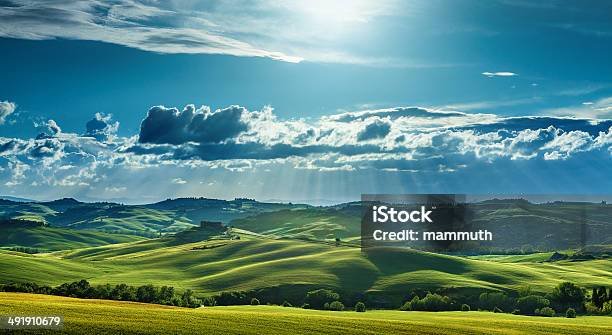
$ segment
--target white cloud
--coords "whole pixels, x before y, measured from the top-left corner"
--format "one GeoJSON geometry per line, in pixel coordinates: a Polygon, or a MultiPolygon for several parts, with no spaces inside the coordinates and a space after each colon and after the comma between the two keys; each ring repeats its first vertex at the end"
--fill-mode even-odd
{"type": "MultiPolygon", "coordinates": [[[[280,120],[269,106],[257,111],[250,111],[238,106],[213,112],[206,105],[197,109],[193,106],[182,110],[192,116],[189,123],[159,121],[167,134],[174,134],[187,125],[197,132],[148,143],[139,142],[138,136],[126,137],[117,136],[113,141],[101,141],[91,136],[59,131],[32,139],[0,138],[0,182],[6,186],[27,185],[41,189],[52,185],[81,191],[96,191],[111,196],[141,184],[164,185],[164,181],[179,185],[186,190],[199,186],[203,176],[196,171],[208,171],[207,182],[213,177],[223,181],[226,176],[211,174],[224,172],[242,175],[284,167],[306,171],[337,173],[357,173],[364,171],[459,174],[481,164],[496,164],[495,168],[502,168],[510,162],[537,162],[546,160],[554,163],[571,161],[579,155],[612,157],[612,121],[550,117],[522,117],[506,118],[490,114],[478,114],[413,107],[401,107],[341,113],[312,120],[280,120]],[[225,127],[235,127],[227,136],[220,137],[213,131],[225,127]],[[203,119],[193,122],[197,115],[203,119]],[[226,111],[239,111],[227,115],[226,111]],[[215,112],[218,117],[210,118],[215,112]]],[[[113,122],[103,122],[96,129],[103,129],[113,122]]],[[[180,115],[177,108],[171,115],[180,115]]]]}
{"type": "Polygon", "coordinates": [[[0,101],[0,125],[4,124],[6,120],[7,117],[14,112],[16,108],[16,104],[12,102],[8,101],[0,101]]]}
{"type": "Polygon", "coordinates": [[[482,72],[482,75],[486,76],[490,78],[495,77],[505,77],[518,76],[518,74],[511,72],[501,71],[503,72],[482,72]]]}
{"type": "Polygon", "coordinates": [[[365,0],[355,0],[348,2],[344,0],[282,1],[263,0],[250,2],[238,1],[151,1],[143,0],[91,1],[67,0],[60,1],[28,0],[12,0],[14,6],[0,7],[0,36],[12,38],[33,39],[50,39],[59,38],[101,41],[154,52],[166,53],[217,54],[268,58],[295,63],[305,60],[317,62],[348,63],[361,65],[415,67],[431,66],[426,62],[422,62],[384,57],[370,57],[343,50],[337,42],[352,36],[364,24],[370,24],[378,17],[406,15],[414,5],[407,6],[396,0],[384,0],[373,2],[365,0]]]}
{"type": "Polygon", "coordinates": [[[170,181],[174,184],[178,184],[180,185],[184,184],[187,184],[187,181],[181,178],[174,178],[170,181]]]}
{"type": "Polygon", "coordinates": [[[542,111],[542,114],[565,117],[573,117],[597,119],[612,119],[612,97],[607,97],[594,101],[584,102],[579,105],[567,107],[548,109],[542,111]]]}

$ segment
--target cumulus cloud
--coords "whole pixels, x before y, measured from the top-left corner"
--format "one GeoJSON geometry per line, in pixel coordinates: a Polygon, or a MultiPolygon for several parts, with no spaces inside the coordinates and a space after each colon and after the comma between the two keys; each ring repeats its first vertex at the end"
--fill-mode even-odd
{"type": "Polygon", "coordinates": [[[49,120],[47,124],[47,127],[52,136],[56,136],[60,134],[61,133],[61,129],[57,123],[53,120],[49,120]]]}
{"type": "Polygon", "coordinates": [[[93,119],[92,119],[86,123],[86,129],[85,136],[95,137],[99,141],[107,141],[112,140],[116,133],[119,127],[119,122],[112,122],[112,115],[104,115],[100,113],[96,113],[93,119]]]}
{"type": "Polygon", "coordinates": [[[147,180],[160,180],[164,183],[191,186],[190,174],[181,169],[196,171],[201,168],[239,173],[282,166],[304,171],[317,171],[324,173],[368,171],[443,174],[458,174],[475,169],[503,169],[512,163],[552,164],[545,167],[554,171],[556,164],[588,159],[612,160],[612,120],[579,119],[560,117],[502,117],[490,114],[474,114],[417,107],[404,107],[341,113],[312,120],[280,120],[269,106],[257,111],[250,111],[240,105],[213,110],[209,107],[188,105],[181,109],[160,106],[152,107],[144,118],[138,136],[122,137],[115,134],[117,124],[108,117],[99,114],[87,123],[84,135],[64,131],[54,122],[47,122],[48,134],[31,139],[0,138],[0,181],[11,187],[25,183],[89,189],[101,184],[99,192],[118,193],[116,180],[108,180],[109,176],[141,176],[147,180]]]}
{"type": "Polygon", "coordinates": [[[8,101],[0,101],[0,125],[4,124],[6,120],[7,117],[14,112],[16,108],[16,104],[12,102],[8,101]]]}
{"type": "Polygon", "coordinates": [[[386,137],[389,133],[391,129],[391,125],[389,121],[377,119],[372,122],[366,125],[357,135],[357,141],[365,141],[373,139],[378,139],[386,137]]]}
{"type": "Polygon", "coordinates": [[[173,144],[181,144],[189,142],[206,143],[217,143],[240,134],[248,129],[247,119],[249,113],[245,108],[238,106],[232,106],[211,112],[209,107],[203,106],[198,109],[193,105],[188,105],[181,111],[175,108],[167,108],[163,106],[156,106],[151,108],[141,125],[139,139],[140,143],[173,144]]]}

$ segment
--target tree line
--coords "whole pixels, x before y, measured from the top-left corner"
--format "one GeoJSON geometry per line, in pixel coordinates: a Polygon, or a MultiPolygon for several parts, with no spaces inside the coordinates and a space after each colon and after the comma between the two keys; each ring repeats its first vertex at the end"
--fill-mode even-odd
{"type": "MultiPolygon", "coordinates": [[[[375,299],[362,295],[342,298],[339,293],[329,289],[314,289],[299,297],[299,292],[293,291],[262,290],[246,292],[230,291],[222,292],[218,295],[196,298],[190,289],[178,294],[172,286],[156,286],[149,284],[136,287],[123,284],[113,286],[109,284],[93,286],[85,279],[52,287],[28,282],[0,285],[0,291],[34,293],[91,299],[105,299],[159,304],[193,308],[203,306],[258,305],[263,303],[302,308],[337,311],[350,310],[365,312],[367,308],[379,308],[375,299]]],[[[422,292],[411,292],[399,309],[406,311],[462,311],[481,310],[505,313],[546,316],[564,315],[568,317],[574,317],[578,314],[612,314],[612,290],[605,287],[596,287],[590,292],[570,282],[563,282],[546,294],[534,292],[528,287],[519,290],[516,295],[509,295],[505,292],[483,292],[476,296],[446,295],[440,293],[422,292]]]]}
{"type": "Polygon", "coordinates": [[[196,298],[191,290],[186,290],[181,293],[176,292],[173,286],[162,286],[160,287],[149,284],[136,287],[125,284],[118,284],[114,286],[109,284],[93,286],[86,280],[74,281],[76,282],[64,283],[55,287],[46,286],[28,282],[24,283],[11,283],[0,286],[0,291],[44,294],[89,299],[100,299],[129,301],[167,305],[194,308],[202,306],[200,300],[196,298]]]}
{"type": "Polygon", "coordinates": [[[428,293],[422,297],[416,295],[411,299],[405,302],[400,309],[407,311],[449,311],[456,310],[469,311],[473,309],[526,315],[553,316],[560,314],[569,317],[575,317],[577,313],[594,314],[612,314],[612,289],[608,291],[605,287],[593,288],[590,298],[587,294],[586,290],[570,282],[563,282],[557,286],[550,292],[546,294],[539,294],[534,292],[529,288],[520,289],[517,296],[510,296],[503,292],[484,292],[479,295],[477,300],[472,301],[472,305],[465,303],[460,304],[458,299],[453,299],[444,295],[428,293]]]}

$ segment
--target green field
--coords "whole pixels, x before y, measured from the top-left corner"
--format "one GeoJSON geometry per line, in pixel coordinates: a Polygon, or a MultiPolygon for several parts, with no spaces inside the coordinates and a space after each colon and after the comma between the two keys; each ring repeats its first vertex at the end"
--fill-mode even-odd
{"type": "Polygon", "coordinates": [[[152,284],[173,286],[179,289],[192,289],[199,294],[214,294],[224,291],[244,291],[281,286],[303,291],[307,288],[320,287],[332,288],[342,292],[383,292],[400,298],[410,290],[417,288],[424,289],[447,288],[465,291],[500,290],[515,290],[528,285],[536,291],[547,292],[562,281],[573,281],[586,288],[612,284],[612,260],[607,259],[577,262],[565,261],[550,263],[490,261],[401,249],[387,249],[383,252],[364,255],[359,248],[293,240],[278,240],[242,235],[241,240],[214,240],[182,244],[171,238],[156,239],[43,254],[30,255],[14,252],[0,251],[0,264],[4,270],[0,282],[30,281],[42,284],[56,285],[68,281],[86,279],[95,284],[111,284],[126,283],[132,285],[152,284]]]}
{"type": "Polygon", "coordinates": [[[611,317],[589,316],[579,317],[575,319],[531,317],[485,312],[425,312],[369,311],[365,313],[319,311],[273,306],[204,307],[196,309],[190,309],[147,304],[101,300],[87,300],[53,296],[7,293],[0,293],[0,314],[25,315],[60,315],[65,317],[63,331],[47,330],[47,334],[108,334],[112,333],[133,334],[253,334],[311,334],[315,333],[328,334],[384,334],[407,333],[434,334],[612,334],[611,317]]]}

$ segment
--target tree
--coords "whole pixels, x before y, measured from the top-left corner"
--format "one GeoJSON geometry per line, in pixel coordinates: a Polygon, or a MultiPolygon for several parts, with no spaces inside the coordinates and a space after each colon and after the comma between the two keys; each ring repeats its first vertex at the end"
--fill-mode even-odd
{"type": "Polygon", "coordinates": [[[157,298],[159,294],[157,288],[151,284],[147,284],[149,285],[144,285],[137,288],[136,295],[137,301],[141,302],[150,303],[156,301],[157,298]]]}
{"type": "Polygon", "coordinates": [[[199,307],[201,304],[200,300],[195,298],[193,295],[193,291],[189,289],[188,289],[183,292],[183,293],[181,297],[183,301],[183,306],[193,308],[199,307]]]}
{"type": "Polygon", "coordinates": [[[556,308],[561,309],[573,308],[577,310],[582,310],[584,305],[585,299],[585,294],[583,289],[574,284],[570,282],[563,282],[553,289],[549,296],[551,302],[556,308]]]}
{"type": "Polygon", "coordinates": [[[576,311],[572,308],[568,308],[566,312],[566,318],[576,318],[576,311]]]}
{"type": "Polygon", "coordinates": [[[259,305],[260,303],[260,301],[256,298],[252,298],[250,304],[253,305],[259,305]]]}
{"type": "Polygon", "coordinates": [[[127,284],[120,284],[116,285],[111,294],[112,294],[114,300],[132,301],[136,301],[136,292],[134,288],[134,287],[126,285],[127,284]]]}
{"type": "Polygon", "coordinates": [[[513,304],[513,300],[504,293],[500,292],[484,292],[479,297],[479,304],[481,309],[492,311],[496,307],[507,311],[511,309],[513,304]]]}
{"type": "Polygon", "coordinates": [[[174,287],[164,286],[162,286],[159,291],[159,295],[157,299],[157,302],[161,304],[172,304],[172,298],[175,296],[174,287]]]}
{"type": "Polygon", "coordinates": [[[599,305],[595,305],[598,306],[599,308],[603,307],[603,304],[608,300],[608,296],[606,288],[603,286],[601,286],[597,291],[597,293],[599,301],[599,305]]]}
{"type": "Polygon", "coordinates": [[[201,302],[202,305],[205,306],[216,306],[217,303],[215,298],[211,296],[207,296],[209,297],[204,297],[201,302]]]}
{"type": "Polygon", "coordinates": [[[601,308],[602,303],[599,296],[599,293],[596,287],[593,287],[591,297],[591,301],[593,304],[594,305],[600,308],[601,308]]]}
{"type": "Polygon", "coordinates": [[[325,303],[329,303],[340,299],[339,294],[331,290],[325,289],[320,289],[308,292],[304,301],[309,304],[312,308],[316,309],[320,309],[324,308],[325,303]]]}
{"type": "Polygon", "coordinates": [[[529,315],[534,314],[536,309],[540,309],[544,307],[548,307],[550,304],[549,300],[543,297],[535,295],[530,295],[525,297],[519,298],[516,303],[516,307],[518,308],[521,314],[525,314],[529,315]]]}
{"type": "Polygon", "coordinates": [[[409,306],[404,305],[401,310],[424,311],[447,311],[453,309],[451,300],[449,297],[436,294],[428,293],[423,299],[419,299],[417,295],[410,301],[409,306]]]}
{"type": "Polygon", "coordinates": [[[355,306],[355,311],[358,312],[364,312],[366,311],[366,307],[364,303],[362,302],[357,302],[355,306]]]}
{"type": "Polygon", "coordinates": [[[465,304],[462,304],[461,307],[461,311],[469,311],[471,310],[469,305],[465,304]]]}

